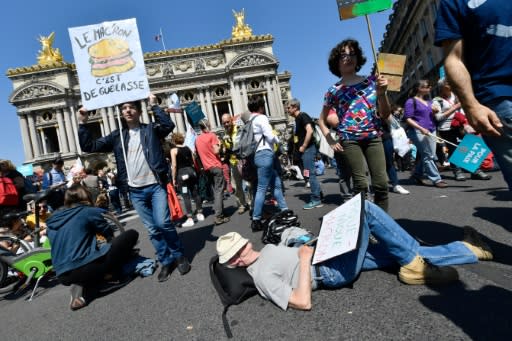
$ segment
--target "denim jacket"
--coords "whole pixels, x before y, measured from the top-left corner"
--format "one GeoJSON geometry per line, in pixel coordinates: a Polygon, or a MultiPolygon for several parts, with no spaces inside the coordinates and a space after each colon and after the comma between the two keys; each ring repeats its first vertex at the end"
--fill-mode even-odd
{"type": "MultiPolygon", "coordinates": [[[[175,125],[166,112],[161,107],[154,105],[151,109],[156,115],[156,122],[147,124],[140,123],[141,141],[144,153],[145,159],[156,178],[162,185],[166,184],[168,180],[169,167],[164,154],[161,141],[174,129],[175,125]]],[[[80,124],[78,133],[81,148],[85,153],[102,152],[104,153],[113,152],[116,160],[117,170],[117,181],[118,187],[126,186],[128,181],[127,172],[120,137],[120,130],[116,129],[106,136],[93,140],[86,125],[80,124]]],[[[129,132],[127,127],[123,127],[122,131],[125,149],[128,147],[129,137],[129,132]]]]}

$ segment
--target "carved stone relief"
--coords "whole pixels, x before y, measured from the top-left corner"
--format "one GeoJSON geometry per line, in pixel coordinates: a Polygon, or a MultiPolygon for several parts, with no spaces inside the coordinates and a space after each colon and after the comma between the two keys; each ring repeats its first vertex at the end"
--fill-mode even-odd
{"type": "Polygon", "coordinates": [[[159,64],[151,64],[146,66],[146,72],[148,76],[154,76],[158,73],[160,72],[161,65],[159,64]]]}
{"type": "Polygon", "coordinates": [[[184,61],[175,65],[175,68],[180,71],[183,72],[185,72],[191,68],[192,68],[193,64],[191,61],[184,61]]]}
{"type": "Polygon", "coordinates": [[[212,67],[216,67],[223,63],[224,63],[224,58],[220,56],[216,57],[215,57],[208,59],[206,59],[206,63],[207,65],[212,67]]]}
{"type": "Polygon", "coordinates": [[[243,57],[239,60],[233,65],[233,68],[239,68],[251,66],[255,66],[264,64],[275,63],[269,58],[264,56],[258,55],[249,55],[244,57],[243,57]]]}
{"type": "Polygon", "coordinates": [[[55,87],[48,85],[34,85],[36,86],[31,86],[23,90],[17,94],[14,100],[22,100],[42,97],[54,95],[63,93],[62,91],[55,87]]]}

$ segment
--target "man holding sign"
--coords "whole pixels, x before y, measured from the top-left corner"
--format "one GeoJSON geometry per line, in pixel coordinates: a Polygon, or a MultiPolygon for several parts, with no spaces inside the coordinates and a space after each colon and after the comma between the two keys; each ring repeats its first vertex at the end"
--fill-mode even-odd
{"type": "Polygon", "coordinates": [[[260,295],[271,301],[284,310],[289,307],[301,310],[310,310],[312,306],[311,291],[320,288],[340,288],[354,281],[361,271],[381,268],[396,264],[400,265],[398,276],[400,281],[407,284],[440,284],[458,280],[457,270],[446,265],[475,263],[479,260],[491,260],[493,256],[489,247],[481,239],[480,235],[471,228],[466,228],[463,242],[457,241],[445,245],[429,247],[422,246],[378,206],[366,200],[364,204],[364,212],[360,235],[359,246],[354,250],[312,265],[314,249],[305,245],[298,248],[288,247],[284,245],[267,245],[260,251],[254,250],[251,242],[234,231],[220,237],[217,241],[217,251],[220,263],[230,267],[246,267],[260,295]],[[374,238],[369,242],[370,232],[374,238]]]}
{"type": "Polygon", "coordinates": [[[153,123],[145,124],[140,122],[141,110],[140,102],[127,102],[120,105],[120,109],[122,116],[122,130],[116,130],[104,137],[93,140],[86,124],[88,119],[87,110],[83,107],[78,111],[79,131],[78,131],[81,149],[85,152],[113,152],[115,157],[118,170],[117,182],[119,186],[128,185],[131,200],[142,221],[148,230],[150,239],[156,251],[157,256],[162,268],[157,278],[161,282],[166,281],[176,266],[182,275],[190,271],[190,265],[184,254],[183,247],[174,226],[171,221],[167,199],[166,185],[168,181],[168,167],[162,147],[161,142],[174,128],[174,124],[167,113],[157,105],[157,97],[151,94],[149,98],[150,109],[155,113],[158,124],[153,123]]]}

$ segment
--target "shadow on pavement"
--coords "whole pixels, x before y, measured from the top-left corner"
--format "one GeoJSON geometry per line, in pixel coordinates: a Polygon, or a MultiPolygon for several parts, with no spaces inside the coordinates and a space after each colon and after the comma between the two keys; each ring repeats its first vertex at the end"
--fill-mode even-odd
{"type": "Polygon", "coordinates": [[[429,295],[420,297],[419,301],[432,311],[442,314],[458,326],[473,340],[502,340],[509,339],[512,334],[512,325],[510,322],[510,312],[512,309],[512,292],[502,288],[490,285],[485,286],[478,290],[467,290],[465,286],[459,282],[458,284],[445,287],[434,287],[430,286],[431,289],[437,291],[439,295],[429,295]]]}
{"type": "Polygon", "coordinates": [[[212,234],[214,228],[213,221],[212,224],[204,226],[199,228],[191,229],[185,229],[183,228],[179,230],[179,235],[184,247],[186,256],[192,264],[194,258],[205,246],[206,241],[216,241],[217,237],[212,234]]]}
{"type": "Polygon", "coordinates": [[[474,210],[473,216],[480,218],[502,227],[506,229],[507,231],[512,232],[512,225],[510,222],[510,216],[511,208],[501,207],[475,207],[474,210]]]}

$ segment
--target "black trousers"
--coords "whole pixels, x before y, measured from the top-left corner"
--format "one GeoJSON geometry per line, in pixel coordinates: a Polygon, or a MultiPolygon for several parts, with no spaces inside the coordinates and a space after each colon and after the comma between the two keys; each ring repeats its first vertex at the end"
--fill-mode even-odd
{"type": "Polygon", "coordinates": [[[58,277],[62,284],[66,285],[77,284],[86,287],[95,285],[103,280],[105,274],[117,274],[120,272],[123,265],[129,258],[132,254],[132,250],[136,243],[139,235],[137,231],[133,230],[127,230],[112,240],[110,250],[103,256],[85,265],[62,274],[58,277]]]}

